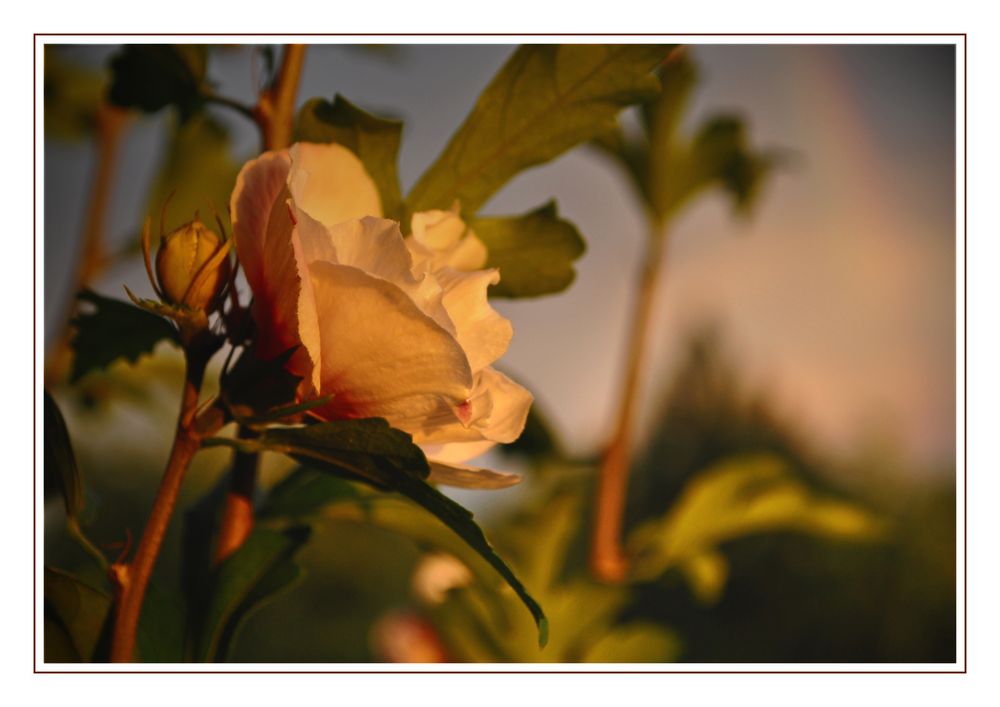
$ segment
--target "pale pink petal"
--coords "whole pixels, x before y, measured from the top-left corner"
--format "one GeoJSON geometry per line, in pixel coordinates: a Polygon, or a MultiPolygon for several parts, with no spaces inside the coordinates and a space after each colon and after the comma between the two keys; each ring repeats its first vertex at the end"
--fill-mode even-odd
{"type": "Polygon", "coordinates": [[[432,445],[423,445],[423,449],[428,459],[446,464],[460,464],[483,454],[493,448],[497,443],[491,440],[482,439],[477,441],[448,443],[432,445]]]}
{"type": "Polygon", "coordinates": [[[464,353],[454,338],[420,310],[410,297],[396,286],[353,267],[323,262],[313,262],[309,269],[321,330],[320,389],[324,395],[334,395],[332,402],[315,412],[325,419],[373,417],[385,417],[392,425],[418,436],[426,430],[430,418],[450,413],[457,421],[455,410],[471,396],[473,378],[464,353]]]}
{"type": "Polygon", "coordinates": [[[445,266],[464,271],[480,269],[485,266],[488,254],[486,247],[467,226],[456,211],[431,210],[414,214],[411,220],[412,236],[409,240],[408,244],[414,257],[415,264],[423,270],[433,272],[445,266]]]}
{"type": "Polygon", "coordinates": [[[490,305],[487,299],[488,286],[499,282],[500,276],[496,269],[462,272],[446,267],[434,274],[443,289],[443,305],[454,325],[457,338],[467,355],[473,372],[478,372],[498,359],[506,352],[513,335],[513,329],[510,321],[498,314],[490,305]]]}
{"type": "Polygon", "coordinates": [[[231,202],[233,232],[240,262],[253,294],[253,313],[257,328],[257,355],[267,361],[304,342],[303,333],[308,341],[306,348],[297,351],[288,367],[296,375],[308,376],[318,355],[318,340],[314,313],[310,308],[311,299],[300,301],[300,292],[304,284],[304,273],[297,258],[293,222],[287,202],[288,192],[285,185],[290,166],[287,152],[268,152],[246,164],[238,176],[231,202]]]}
{"type": "Polygon", "coordinates": [[[478,416],[465,423],[457,416],[449,424],[443,414],[434,418],[435,426],[424,431],[419,438],[415,436],[413,440],[422,445],[446,445],[450,443],[461,443],[476,442],[484,439],[507,444],[517,439],[523,430],[528,412],[533,399],[528,391],[494,369],[486,368],[476,374],[474,388],[469,401],[478,409],[489,410],[488,414],[478,416]]]}
{"type": "Polygon", "coordinates": [[[395,221],[371,217],[351,220],[332,226],[322,224],[300,209],[294,208],[297,229],[306,265],[319,261],[351,266],[395,285],[408,294],[423,312],[430,316],[451,334],[455,334],[455,328],[443,304],[443,291],[437,280],[429,274],[422,274],[418,277],[413,275],[411,256],[395,221]]]}
{"type": "Polygon", "coordinates": [[[341,222],[366,216],[382,216],[382,209],[377,189],[360,160],[349,149],[337,144],[296,143],[290,150],[292,168],[288,178],[289,189],[296,206],[307,212],[315,219],[327,225],[335,225],[341,222]]]}
{"type": "Polygon", "coordinates": [[[430,461],[431,471],[428,482],[469,489],[490,490],[506,488],[519,483],[522,479],[521,475],[515,473],[498,471],[483,468],[444,464],[434,461],[430,461]]]}

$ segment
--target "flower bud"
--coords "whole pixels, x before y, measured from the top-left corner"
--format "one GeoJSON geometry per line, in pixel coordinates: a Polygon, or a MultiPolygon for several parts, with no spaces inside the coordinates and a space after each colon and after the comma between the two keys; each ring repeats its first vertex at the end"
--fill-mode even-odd
{"type": "Polygon", "coordinates": [[[230,263],[224,252],[220,252],[224,247],[219,237],[196,218],[165,236],[162,240],[156,258],[156,274],[162,294],[170,303],[184,305],[195,310],[208,309],[230,276],[230,263]]]}

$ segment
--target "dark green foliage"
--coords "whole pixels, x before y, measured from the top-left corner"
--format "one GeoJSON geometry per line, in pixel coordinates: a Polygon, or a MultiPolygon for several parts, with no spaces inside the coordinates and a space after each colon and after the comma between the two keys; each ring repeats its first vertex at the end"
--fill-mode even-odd
{"type": "Polygon", "coordinates": [[[394,491],[410,499],[431,513],[460,537],[496,570],[515,591],[530,611],[538,626],[540,643],[547,639],[547,623],[541,608],[510,569],[496,553],[475,521],[471,513],[426,482],[429,467],[421,449],[412,443],[410,435],[390,427],[385,420],[373,418],[360,420],[344,420],[293,428],[271,428],[252,440],[214,438],[208,443],[229,445],[248,452],[269,451],[283,453],[313,467],[355,481],[362,481],[383,491],[394,491]]]}
{"type": "Polygon", "coordinates": [[[45,390],[44,395],[44,488],[46,498],[57,493],[63,496],[67,517],[75,517],[83,510],[84,498],[83,483],[63,416],[53,398],[45,390]]]}
{"type": "Polygon", "coordinates": [[[403,206],[398,177],[397,164],[403,124],[399,121],[379,118],[364,111],[338,94],[332,103],[318,98],[308,101],[298,114],[297,141],[322,143],[336,143],[348,148],[359,158],[378,189],[384,217],[400,221],[403,217],[403,206]]]}
{"type": "Polygon", "coordinates": [[[165,319],[120,300],[104,297],[89,290],[83,290],[78,295],[78,300],[94,308],[89,312],[79,312],[73,322],[75,332],[72,343],[74,354],[71,382],[75,382],[92,370],[105,368],[120,357],[134,363],[141,355],[150,353],[159,342],[165,340],[177,343],[177,331],[165,319]]]}
{"type": "Polygon", "coordinates": [[[310,467],[304,466],[296,469],[272,488],[257,514],[261,519],[276,518],[304,518],[314,515],[330,504],[343,501],[362,504],[362,496],[355,485],[348,481],[310,467]]]}
{"type": "Polygon", "coordinates": [[[111,597],[101,591],[89,586],[67,572],[46,566],[44,576],[44,652],[46,662],[88,662],[94,659],[105,625],[111,605],[111,597]]]}
{"type": "Polygon", "coordinates": [[[487,266],[500,268],[501,282],[490,290],[490,295],[500,297],[530,297],[560,292],[571,284],[575,276],[572,263],[584,253],[585,245],[576,227],[568,221],[559,218],[554,200],[527,214],[516,217],[493,217],[477,218],[470,221],[470,226],[487,247],[489,253],[487,266]]]}
{"type": "Polygon", "coordinates": [[[253,612],[289,588],[302,577],[302,571],[292,559],[295,554],[308,539],[311,531],[308,527],[297,526],[280,531],[263,528],[255,529],[240,548],[220,565],[213,578],[211,594],[200,629],[196,652],[198,661],[225,660],[241,624],[253,612]]]}
{"type": "Polygon", "coordinates": [[[107,99],[113,104],[125,108],[132,108],[145,112],[155,112],[169,105],[176,105],[183,120],[189,118],[202,104],[201,90],[205,77],[207,61],[207,52],[205,46],[191,45],[150,44],[146,45],[126,45],[111,59],[112,80],[107,99]]]}

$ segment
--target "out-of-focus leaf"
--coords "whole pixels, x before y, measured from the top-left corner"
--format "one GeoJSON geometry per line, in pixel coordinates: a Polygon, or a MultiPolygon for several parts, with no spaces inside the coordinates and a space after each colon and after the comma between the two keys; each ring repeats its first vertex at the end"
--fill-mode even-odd
{"type": "Polygon", "coordinates": [[[729,574],[729,568],[728,561],[720,552],[709,550],[685,560],[680,564],[680,568],[696,598],[705,605],[711,605],[716,603],[721,599],[729,574]]]}
{"type": "Polygon", "coordinates": [[[651,174],[663,174],[650,184],[650,195],[655,209],[665,218],[674,214],[691,199],[705,189],[715,186],[721,188],[728,194],[737,210],[745,212],[753,205],[755,197],[759,194],[763,180],[780,160],[779,154],[753,151],[750,146],[745,123],[739,116],[714,116],[704,123],[690,145],[676,147],[666,158],[654,153],[652,163],[660,168],[651,167],[651,174]]]}
{"type": "Polygon", "coordinates": [[[397,160],[403,125],[401,121],[383,119],[367,113],[338,94],[332,103],[322,99],[312,99],[305,104],[298,115],[297,139],[301,141],[323,143],[336,143],[348,148],[359,158],[378,189],[384,216],[396,220],[402,219],[402,203],[397,166],[397,160]]]}
{"type": "Polygon", "coordinates": [[[44,574],[44,594],[46,627],[44,651],[46,662],[88,662],[93,658],[111,606],[111,597],[101,591],[87,585],[72,575],[54,568],[46,567],[44,574]]]}
{"type": "Polygon", "coordinates": [[[585,244],[574,224],[558,217],[557,207],[554,201],[524,215],[515,217],[484,217],[470,220],[470,226],[489,251],[487,266],[499,268],[501,281],[489,291],[492,297],[531,297],[559,292],[567,288],[575,277],[573,262],[581,256],[585,249],[585,244]]]}
{"type": "Polygon", "coordinates": [[[612,629],[586,648],[582,656],[582,661],[590,663],[635,663],[654,662],[658,663],[675,661],[680,653],[680,641],[676,634],[658,624],[646,622],[633,622],[612,629]]]}
{"type": "Polygon", "coordinates": [[[240,625],[250,614],[287,587],[302,575],[291,560],[297,550],[308,540],[310,529],[304,526],[296,526],[280,532],[264,528],[255,529],[240,548],[221,564],[214,577],[212,593],[199,636],[197,652],[198,660],[209,661],[224,659],[240,625]]]}
{"type": "Polygon", "coordinates": [[[71,382],[75,382],[91,370],[104,368],[117,359],[124,358],[131,362],[136,362],[141,355],[150,353],[159,342],[165,340],[177,343],[177,332],[166,320],[123,301],[105,297],[84,289],[78,295],[78,300],[93,307],[92,312],[79,312],[73,321],[75,332],[72,344],[74,355],[71,382]]]}
{"type": "Polygon", "coordinates": [[[695,197],[711,187],[719,188],[729,196],[737,212],[748,214],[772,170],[786,161],[786,156],[780,151],[760,151],[751,147],[745,122],[738,116],[720,115],[709,118],[689,137],[682,136],[680,129],[698,78],[697,67],[686,50],[677,47],[657,71],[662,90],[640,106],[644,136],[628,139],[619,126],[615,125],[595,138],[593,145],[616,160],[624,169],[656,222],[663,223],[673,217],[695,197]]]}
{"type": "Polygon", "coordinates": [[[169,205],[164,226],[166,234],[192,220],[196,212],[200,211],[201,219],[215,231],[212,209],[214,207],[227,230],[229,226],[228,204],[239,168],[232,156],[229,136],[224,126],[207,114],[200,114],[174,126],[156,179],[148,197],[146,213],[152,218],[154,232],[158,227],[160,215],[169,197],[169,205]]]}
{"type": "Polygon", "coordinates": [[[294,470],[271,489],[257,514],[259,518],[304,518],[315,514],[332,504],[339,502],[359,503],[363,497],[356,486],[350,482],[315,469],[304,466],[294,470]]]}
{"type": "Polygon", "coordinates": [[[625,106],[650,99],[658,89],[658,81],[650,72],[666,55],[669,48],[658,45],[525,45],[516,50],[478,99],[476,105],[438,159],[417,182],[406,200],[410,210],[448,209],[457,198],[466,213],[473,213],[519,171],[552,159],[568,149],[608,131],[613,126],[616,114],[625,106]]]}
{"type": "Polygon", "coordinates": [[[74,518],[83,510],[84,498],[83,483],[63,416],[56,403],[46,390],[44,396],[44,477],[44,487],[46,498],[52,493],[60,493],[64,500],[67,517],[74,518]]]}
{"type": "Polygon", "coordinates": [[[561,444],[549,420],[539,409],[537,400],[530,408],[524,429],[520,437],[511,444],[500,445],[496,448],[504,455],[523,455],[533,458],[551,457],[562,458],[565,454],[561,444]]]}
{"type": "Polygon", "coordinates": [[[710,600],[716,594],[719,575],[725,572],[713,555],[720,544],[741,537],[757,533],[784,531],[805,532],[838,539],[859,541],[876,539],[884,532],[884,523],[856,504],[832,498],[820,497],[793,476],[781,459],[767,456],[734,459],[720,464],[702,473],[690,482],[675,505],[666,515],[643,524],[629,536],[628,545],[634,559],[633,578],[651,581],[673,567],[682,566],[687,577],[693,579],[696,593],[710,600]]]}
{"type": "Polygon", "coordinates": [[[136,635],[136,646],[139,658],[143,663],[172,663],[185,661],[184,649],[186,616],[181,604],[177,598],[153,583],[149,583],[145,594],[136,635]]]}
{"type": "Polygon", "coordinates": [[[58,46],[46,45],[44,56],[44,127],[46,136],[69,140],[80,140],[93,134],[96,128],[97,113],[103,98],[105,80],[100,72],[88,69],[67,59],[58,46]]]}
{"type": "Polygon", "coordinates": [[[176,105],[183,120],[189,118],[202,104],[201,88],[205,78],[207,62],[206,47],[198,45],[147,44],[143,45],[125,45],[110,61],[112,80],[108,95],[110,102],[120,107],[137,109],[144,112],[155,112],[171,104],[176,105]]]}
{"type": "Polygon", "coordinates": [[[547,640],[547,623],[542,609],[507,565],[496,553],[475,521],[471,513],[426,482],[430,469],[422,450],[413,444],[410,434],[391,428],[384,419],[370,418],[359,420],[343,420],[295,428],[280,428],[268,429],[255,439],[232,439],[216,438],[205,441],[211,445],[223,444],[250,452],[269,451],[283,453],[313,467],[353,480],[365,482],[381,490],[397,492],[429,511],[460,537],[498,572],[518,595],[529,610],[537,625],[540,644],[547,640]]]}

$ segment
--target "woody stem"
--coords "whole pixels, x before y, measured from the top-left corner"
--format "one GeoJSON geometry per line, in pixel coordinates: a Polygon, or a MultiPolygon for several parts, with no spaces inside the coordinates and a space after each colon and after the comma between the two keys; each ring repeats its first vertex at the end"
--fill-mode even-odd
{"type": "Polygon", "coordinates": [[[628,571],[628,562],[621,545],[623,521],[631,459],[631,446],[636,404],[655,297],[665,269],[667,240],[663,227],[654,222],[648,241],[638,293],[633,312],[627,353],[626,376],[622,391],[615,430],[603,456],[599,472],[595,499],[590,554],[591,571],[598,580],[613,582],[623,581],[628,571]]]}
{"type": "Polygon", "coordinates": [[[117,563],[111,567],[113,581],[117,584],[118,590],[110,658],[112,662],[131,662],[134,657],[136,635],[144,596],[175,505],[185,473],[200,445],[200,437],[195,424],[199,394],[206,367],[213,349],[190,345],[185,351],[186,371],[180,411],[172,449],[151,512],[132,561],[125,565],[117,563]]]}

